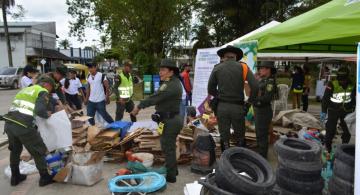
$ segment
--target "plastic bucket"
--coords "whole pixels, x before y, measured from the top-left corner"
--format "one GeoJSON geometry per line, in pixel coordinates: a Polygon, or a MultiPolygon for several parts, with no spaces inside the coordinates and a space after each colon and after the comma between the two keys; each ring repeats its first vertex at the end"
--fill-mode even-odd
{"type": "Polygon", "coordinates": [[[154,159],[154,155],[150,153],[135,153],[132,155],[134,155],[139,158],[143,160],[142,164],[147,168],[148,168],[152,167],[154,159]]]}

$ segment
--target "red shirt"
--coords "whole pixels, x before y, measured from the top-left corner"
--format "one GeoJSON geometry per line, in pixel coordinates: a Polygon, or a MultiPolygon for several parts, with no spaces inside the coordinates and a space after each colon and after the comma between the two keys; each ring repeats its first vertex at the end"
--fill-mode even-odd
{"type": "Polygon", "coordinates": [[[189,73],[190,72],[184,71],[181,73],[182,79],[183,77],[184,87],[187,93],[189,93],[193,90],[192,89],[190,78],[189,73]]]}

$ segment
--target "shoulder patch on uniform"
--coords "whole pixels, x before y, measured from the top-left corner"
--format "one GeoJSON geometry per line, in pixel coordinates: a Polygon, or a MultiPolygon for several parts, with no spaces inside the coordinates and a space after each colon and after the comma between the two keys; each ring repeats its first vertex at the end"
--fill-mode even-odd
{"type": "Polygon", "coordinates": [[[167,84],[162,84],[159,89],[160,91],[164,91],[167,87],[167,84]]]}
{"type": "Polygon", "coordinates": [[[270,92],[270,90],[271,92],[273,88],[273,84],[267,84],[266,89],[266,90],[270,92]]]}

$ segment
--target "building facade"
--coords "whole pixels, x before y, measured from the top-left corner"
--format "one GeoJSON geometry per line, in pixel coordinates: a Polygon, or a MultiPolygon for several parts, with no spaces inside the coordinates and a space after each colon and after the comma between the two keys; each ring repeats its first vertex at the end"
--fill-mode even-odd
{"type": "MultiPolygon", "coordinates": [[[[68,57],[57,51],[56,46],[56,41],[57,37],[56,32],[56,22],[8,22],[11,45],[13,63],[15,67],[23,67],[28,64],[34,65],[40,70],[44,69],[45,73],[49,71],[59,64],[70,61],[68,57]],[[40,63],[43,58],[46,62],[44,66],[40,63]]],[[[7,53],[7,48],[5,35],[4,31],[4,27],[3,23],[0,23],[0,66],[7,66],[9,65],[7,53]]]]}

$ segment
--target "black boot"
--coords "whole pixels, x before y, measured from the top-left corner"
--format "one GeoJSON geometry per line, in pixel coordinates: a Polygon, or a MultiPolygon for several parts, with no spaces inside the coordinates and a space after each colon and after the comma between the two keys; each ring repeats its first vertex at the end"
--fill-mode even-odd
{"type": "Polygon", "coordinates": [[[166,176],[166,181],[170,183],[176,183],[176,177],[172,177],[166,176]]]}
{"type": "Polygon", "coordinates": [[[11,179],[11,186],[15,186],[22,182],[22,181],[26,180],[27,176],[22,174],[20,174],[19,168],[18,166],[14,168],[11,168],[11,174],[12,172],[11,179]]]}
{"type": "Polygon", "coordinates": [[[48,172],[42,172],[44,173],[40,173],[40,175],[39,186],[41,187],[45,186],[54,182],[53,180],[53,176],[49,175],[48,172]]]}

